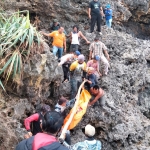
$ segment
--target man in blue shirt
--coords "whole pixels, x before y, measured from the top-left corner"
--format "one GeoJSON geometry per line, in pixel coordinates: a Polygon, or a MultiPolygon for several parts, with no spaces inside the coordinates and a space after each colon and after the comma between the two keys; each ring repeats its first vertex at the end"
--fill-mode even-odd
{"type": "Polygon", "coordinates": [[[107,4],[104,12],[105,13],[106,25],[108,28],[111,28],[112,22],[112,9],[110,8],[110,4],[107,4]]]}
{"type": "Polygon", "coordinates": [[[89,12],[88,10],[89,19],[91,19],[91,25],[90,32],[92,33],[94,30],[95,23],[97,22],[97,31],[100,33],[98,34],[102,34],[101,31],[101,17],[102,19],[101,15],[103,15],[103,10],[100,4],[101,3],[97,1],[99,0],[94,0],[90,2],[89,5],[89,12]]]}

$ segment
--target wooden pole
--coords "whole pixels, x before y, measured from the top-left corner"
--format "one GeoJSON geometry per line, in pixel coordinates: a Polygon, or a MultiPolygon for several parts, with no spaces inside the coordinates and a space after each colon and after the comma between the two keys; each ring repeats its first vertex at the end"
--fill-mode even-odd
{"type": "Polygon", "coordinates": [[[83,86],[86,81],[85,79],[80,86],[78,90],[78,92],[76,98],[77,98],[74,106],[71,114],[70,117],[64,126],[60,136],[59,138],[61,139],[65,139],[65,135],[68,128],[77,110],[78,102],[79,104],[80,93],[83,86]]]}

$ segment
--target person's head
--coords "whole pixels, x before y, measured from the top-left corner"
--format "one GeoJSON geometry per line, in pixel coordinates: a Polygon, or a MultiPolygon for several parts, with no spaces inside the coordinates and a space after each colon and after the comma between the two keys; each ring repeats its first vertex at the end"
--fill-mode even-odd
{"type": "Polygon", "coordinates": [[[95,134],[95,127],[93,127],[93,126],[89,124],[85,126],[85,135],[88,137],[93,137],[95,134]]]}
{"type": "Polygon", "coordinates": [[[80,54],[78,57],[78,63],[81,64],[84,62],[85,58],[83,54],[80,54]]]}
{"type": "Polygon", "coordinates": [[[111,5],[109,4],[107,4],[106,7],[106,9],[110,9],[111,5]]]}
{"type": "Polygon", "coordinates": [[[92,88],[92,94],[97,95],[99,92],[99,86],[98,85],[94,85],[92,88]]]}
{"type": "Polygon", "coordinates": [[[64,28],[63,27],[59,27],[58,31],[61,35],[64,31],[64,28]]]}
{"type": "Polygon", "coordinates": [[[53,21],[54,26],[57,26],[58,25],[58,21],[59,20],[55,19],[53,21]]]}
{"type": "Polygon", "coordinates": [[[94,64],[95,63],[99,61],[100,59],[101,58],[97,55],[95,55],[93,59],[94,64]]]}
{"type": "Polygon", "coordinates": [[[68,101],[65,97],[61,96],[58,101],[58,104],[64,106],[66,106],[67,101],[68,101]]]}
{"type": "Polygon", "coordinates": [[[101,39],[100,38],[97,34],[96,37],[94,39],[95,42],[97,42],[101,39]]]}
{"type": "Polygon", "coordinates": [[[50,106],[45,104],[40,104],[36,106],[36,111],[38,112],[42,112],[40,113],[44,114],[49,111],[51,110],[50,106]]]}
{"type": "Polygon", "coordinates": [[[79,27],[76,25],[73,26],[73,31],[77,33],[79,31],[79,27]]]}
{"type": "Polygon", "coordinates": [[[88,75],[93,74],[95,70],[94,69],[93,67],[88,67],[87,70],[88,75]]]}
{"type": "Polygon", "coordinates": [[[75,58],[76,58],[81,54],[77,49],[74,53],[75,58]]]}
{"type": "Polygon", "coordinates": [[[60,130],[63,124],[63,118],[61,114],[55,111],[50,111],[48,112],[44,115],[44,119],[42,123],[42,129],[43,131],[48,133],[55,134],[60,130]]]}

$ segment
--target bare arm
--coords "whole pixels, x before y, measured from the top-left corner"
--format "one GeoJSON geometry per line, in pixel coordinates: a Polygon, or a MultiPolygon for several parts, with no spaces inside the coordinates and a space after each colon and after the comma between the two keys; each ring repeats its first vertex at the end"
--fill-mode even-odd
{"type": "Polygon", "coordinates": [[[91,19],[91,7],[90,9],[89,7],[88,12],[89,19],[91,19]]]}
{"type": "Polygon", "coordinates": [[[93,105],[97,100],[98,102],[98,100],[101,96],[100,91],[99,93],[92,102],[89,103],[89,105],[93,105]]]}
{"type": "Polygon", "coordinates": [[[80,36],[89,44],[90,43],[82,33],[83,32],[79,31],[79,36],[80,36]]]}
{"type": "Polygon", "coordinates": [[[66,40],[65,38],[63,42],[64,47],[64,51],[66,54],[66,40]]]}
{"type": "Polygon", "coordinates": [[[49,36],[51,35],[43,32],[41,33],[45,36],[49,36]]]}
{"type": "Polygon", "coordinates": [[[107,50],[104,50],[104,53],[108,61],[110,60],[109,54],[108,54],[107,50]]]}
{"type": "Polygon", "coordinates": [[[90,50],[89,59],[90,61],[92,58],[92,50],[90,50]]]}
{"type": "Polygon", "coordinates": [[[67,39],[69,37],[71,37],[71,32],[67,35],[66,34],[67,39]]]}
{"type": "Polygon", "coordinates": [[[100,7],[100,12],[102,17],[106,16],[105,15],[103,11],[103,9],[104,8],[100,7]]]}

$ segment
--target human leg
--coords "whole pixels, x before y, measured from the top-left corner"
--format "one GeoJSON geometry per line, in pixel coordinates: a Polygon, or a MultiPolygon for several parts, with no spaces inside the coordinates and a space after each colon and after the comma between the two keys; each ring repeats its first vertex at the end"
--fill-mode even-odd
{"type": "Polygon", "coordinates": [[[102,56],[101,58],[101,62],[102,62],[104,66],[102,67],[104,67],[103,70],[103,74],[106,75],[107,75],[108,71],[109,63],[105,56],[102,56]]]}
{"type": "Polygon", "coordinates": [[[63,48],[58,48],[58,58],[59,60],[62,56],[63,52],[63,48]]]}
{"type": "Polygon", "coordinates": [[[95,15],[91,15],[91,25],[90,32],[92,33],[94,31],[94,27],[97,20],[97,16],[95,15]]]}
{"type": "Polygon", "coordinates": [[[103,95],[100,99],[99,97],[99,101],[98,99],[100,106],[104,106],[105,104],[105,95],[103,95]]]}
{"type": "Polygon", "coordinates": [[[53,47],[53,53],[55,57],[58,51],[58,47],[54,46],[53,47]]]}
{"type": "Polygon", "coordinates": [[[106,26],[109,27],[109,20],[106,20],[106,26]]]}
{"type": "Polygon", "coordinates": [[[101,32],[101,15],[98,15],[97,18],[97,31],[100,32],[101,32]]]}
{"type": "Polygon", "coordinates": [[[64,65],[63,63],[62,67],[64,75],[64,82],[67,78],[68,80],[68,69],[65,63],[64,65]]]}
{"type": "Polygon", "coordinates": [[[76,98],[75,97],[75,96],[77,92],[77,83],[78,83],[76,79],[77,78],[70,78],[71,92],[70,99],[76,98]]]}
{"type": "Polygon", "coordinates": [[[106,26],[110,28],[111,28],[112,20],[113,19],[108,19],[110,20],[106,20],[106,26]]]}

